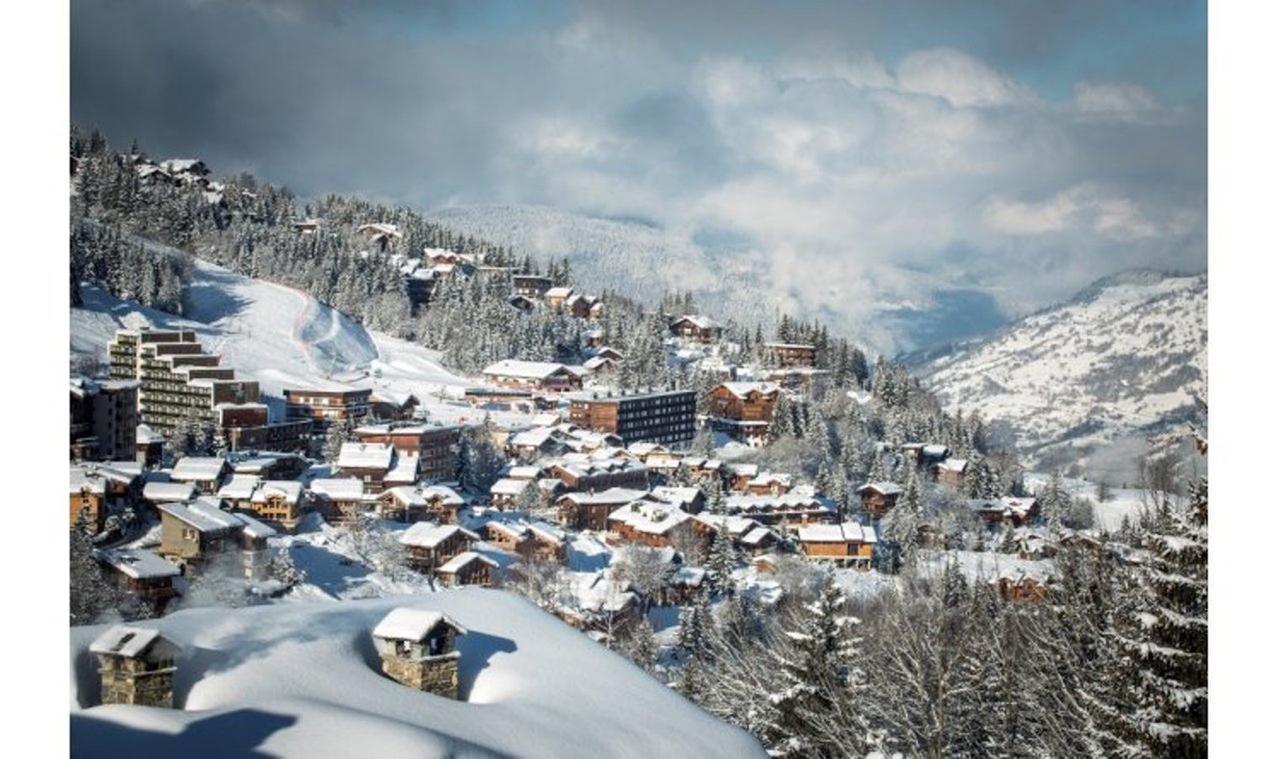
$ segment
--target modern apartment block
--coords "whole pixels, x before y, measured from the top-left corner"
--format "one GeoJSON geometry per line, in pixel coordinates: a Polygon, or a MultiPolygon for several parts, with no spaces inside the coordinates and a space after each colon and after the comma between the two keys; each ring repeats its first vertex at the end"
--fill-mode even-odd
{"type": "Polygon", "coordinates": [[[134,459],[136,452],[136,433],[138,422],[138,398],[139,384],[136,380],[116,379],[103,381],[74,376],[70,383],[70,457],[74,460],[111,460],[134,459]]]}
{"type": "Polygon", "coordinates": [[[283,393],[287,404],[285,417],[290,421],[310,420],[318,426],[327,426],[331,421],[344,425],[347,421],[360,422],[370,414],[372,389],[285,389],[283,393]]]}
{"type": "Polygon", "coordinates": [[[419,471],[421,476],[437,481],[453,480],[457,477],[459,464],[458,456],[461,428],[457,426],[441,426],[422,424],[372,424],[359,427],[354,430],[355,439],[365,443],[379,443],[392,445],[399,454],[419,457],[419,471]]]}
{"type": "Polygon", "coordinates": [[[203,423],[216,424],[216,408],[223,403],[240,404],[257,402],[260,389],[255,381],[237,380],[233,369],[220,367],[220,356],[205,353],[192,330],[119,329],[109,345],[110,375],[113,380],[139,380],[138,404],[140,421],[162,434],[172,434],[189,415],[203,423]]]}
{"type": "Polygon", "coordinates": [[[599,393],[580,393],[570,396],[570,423],[593,430],[615,434],[627,444],[643,441],[678,446],[687,445],[695,436],[696,397],[693,390],[673,390],[614,395],[603,395],[599,393]]]}

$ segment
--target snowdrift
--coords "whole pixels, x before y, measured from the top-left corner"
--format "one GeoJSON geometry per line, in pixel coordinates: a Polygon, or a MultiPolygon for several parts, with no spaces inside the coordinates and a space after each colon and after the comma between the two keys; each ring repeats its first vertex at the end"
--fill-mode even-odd
{"type": "Polygon", "coordinates": [[[88,757],[369,756],[378,758],[459,756],[584,757],[740,757],[765,755],[753,737],[714,719],[631,664],[519,597],[492,589],[465,590],[340,603],[294,603],[235,609],[193,609],[145,622],[182,646],[175,677],[175,709],[99,704],[96,663],[87,648],[103,626],[72,628],[70,651],[72,674],[72,755],[88,757]],[[461,703],[412,690],[381,675],[369,631],[397,605],[444,611],[470,631],[459,639],[461,703]]]}

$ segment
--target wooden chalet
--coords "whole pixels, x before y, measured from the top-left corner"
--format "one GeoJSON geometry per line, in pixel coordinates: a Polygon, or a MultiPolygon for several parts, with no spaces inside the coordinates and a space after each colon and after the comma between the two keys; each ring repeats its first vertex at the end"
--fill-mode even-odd
{"type": "Polygon", "coordinates": [[[556,502],[558,509],[560,524],[565,527],[580,530],[606,530],[609,516],[616,508],[645,497],[645,491],[618,487],[594,493],[570,493],[560,496],[556,502]]]}
{"type": "Polygon", "coordinates": [[[894,507],[898,498],[903,492],[901,487],[895,483],[889,482],[871,482],[863,485],[856,489],[855,493],[860,497],[863,511],[873,518],[878,519],[894,507]]]}
{"type": "Polygon", "coordinates": [[[816,346],[809,344],[774,342],[766,342],[763,346],[767,359],[771,365],[784,368],[797,367],[814,367],[816,360],[816,346]]]}
{"type": "Polygon", "coordinates": [[[708,317],[695,314],[680,316],[669,324],[670,332],[681,339],[702,344],[710,344],[718,342],[721,337],[723,329],[719,323],[708,317]]]}
{"type": "Polygon", "coordinates": [[[482,372],[488,380],[501,387],[526,388],[552,392],[559,392],[582,389],[582,376],[565,365],[551,362],[539,362],[508,359],[487,366],[482,372]]]}
{"type": "Polygon", "coordinates": [[[444,586],[452,587],[472,585],[487,586],[493,585],[498,567],[497,563],[490,559],[473,551],[467,551],[454,557],[434,570],[437,576],[444,586]]]}
{"type": "Polygon", "coordinates": [[[870,569],[873,551],[877,538],[874,528],[853,522],[845,522],[840,524],[813,524],[800,527],[797,533],[797,540],[805,557],[812,560],[829,561],[841,565],[865,570],[870,569]]]}
{"type": "Polygon", "coordinates": [[[104,569],[104,575],[119,591],[137,596],[149,604],[157,613],[162,612],[169,601],[178,594],[173,579],[181,575],[181,568],[149,550],[118,547],[94,551],[94,557],[104,569]]]}
{"type": "Polygon", "coordinates": [[[371,511],[372,507],[371,497],[366,497],[364,490],[364,483],[354,478],[320,478],[312,481],[309,486],[313,503],[331,525],[349,525],[358,519],[360,515],[371,511]]]}
{"type": "Polygon", "coordinates": [[[394,464],[395,450],[391,445],[384,443],[365,443],[348,441],[342,444],[335,466],[343,475],[362,481],[366,492],[377,494],[384,490],[384,480],[394,464]]]}
{"type": "Polygon", "coordinates": [[[735,439],[753,445],[760,445],[766,442],[773,411],[781,390],[776,384],[765,382],[724,382],[712,389],[708,396],[708,421],[713,428],[726,433],[735,439]]]}
{"type": "Polygon", "coordinates": [[[478,535],[457,525],[438,525],[427,522],[417,522],[400,534],[399,541],[406,549],[409,566],[422,573],[430,573],[455,557],[470,550],[471,546],[479,539],[478,535]]]}

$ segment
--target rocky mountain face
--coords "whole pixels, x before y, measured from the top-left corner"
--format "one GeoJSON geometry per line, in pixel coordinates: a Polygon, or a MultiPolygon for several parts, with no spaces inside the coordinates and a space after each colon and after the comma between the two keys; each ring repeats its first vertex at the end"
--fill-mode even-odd
{"type": "Polygon", "coordinates": [[[1207,275],[1174,275],[1144,270],[1127,272],[1100,280],[1066,303],[1023,318],[987,338],[962,343],[943,355],[926,358],[914,368],[950,409],[977,410],[986,418],[1007,425],[1019,448],[1043,466],[1062,467],[1080,465],[1096,474],[1128,464],[1153,440],[1168,440],[1185,430],[1185,422],[1200,417],[1198,400],[1207,397],[1207,275]]]}

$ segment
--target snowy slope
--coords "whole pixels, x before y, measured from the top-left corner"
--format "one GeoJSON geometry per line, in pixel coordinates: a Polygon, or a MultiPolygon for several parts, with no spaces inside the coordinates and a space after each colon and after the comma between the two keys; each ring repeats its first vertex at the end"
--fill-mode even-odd
{"type": "Polygon", "coordinates": [[[368,387],[400,395],[415,394],[440,421],[467,421],[476,414],[470,407],[448,403],[440,397],[460,395],[460,388],[477,382],[453,374],[440,365],[437,351],[364,329],[361,325],[299,290],[239,275],[197,259],[192,282],[184,295],[185,317],[181,318],[125,301],[89,285],[82,288],[84,307],[71,309],[71,355],[95,355],[106,361],[106,346],[117,328],[147,326],[194,329],[206,351],[222,354],[222,364],[236,369],[238,376],[259,381],[262,391],[277,408],[284,387],[368,387]]]}
{"type": "Polygon", "coordinates": [[[1050,458],[1065,464],[1098,447],[1159,432],[1195,414],[1195,397],[1205,397],[1207,378],[1207,276],[1168,276],[1143,270],[1100,280],[1069,303],[1025,318],[985,341],[971,344],[920,368],[925,381],[951,409],[978,410],[989,420],[1007,421],[1016,433],[1020,447],[1044,460],[1050,458]]]}
{"type": "Polygon", "coordinates": [[[714,719],[631,664],[519,597],[494,590],[467,589],[363,602],[282,604],[238,609],[196,609],[145,622],[184,647],[176,662],[175,710],[98,705],[96,668],[86,648],[103,627],[72,628],[70,650],[73,675],[72,753],[77,756],[288,756],[331,757],[359,755],[382,758],[459,756],[584,757],[741,757],[765,755],[752,737],[714,719]],[[369,631],[389,609],[403,605],[445,611],[470,631],[459,639],[462,703],[411,690],[380,675],[369,631]]]}

